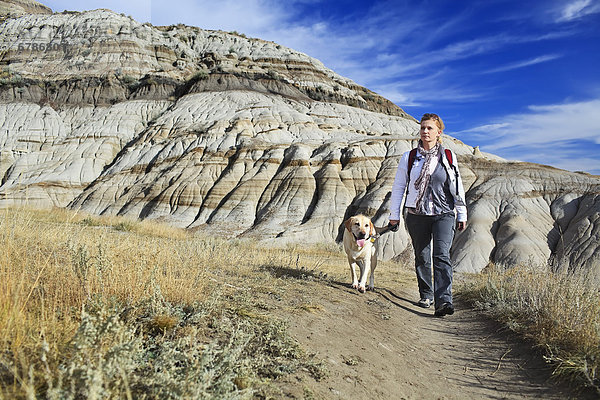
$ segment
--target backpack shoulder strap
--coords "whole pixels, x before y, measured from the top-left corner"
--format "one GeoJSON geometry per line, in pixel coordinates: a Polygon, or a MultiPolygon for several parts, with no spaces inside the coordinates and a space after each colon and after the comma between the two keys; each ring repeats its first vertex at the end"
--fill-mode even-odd
{"type": "Polygon", "coordinates": [[[450,166],[454,167],[453,162],[452,152],[448,149],[443,149],[445,150],[446,158],[448,159],[450,166]]]}
{"type": "MultiPolygon", "coordinates": [[[[417,148],[413,148],[409,153],[407,171],[409,181],[410,179],[410,175],[413,165],[415,158],[416,158],[417,148]]],[[[450,166],[454,168],[453,158],[452,153],[449,149],[445,149],[444,148],[446,157],[449,162],[450,166]]]]}
{"type": "Polygon", "coordinates": [[[456,178],[456,190],[457,194],[459,190],[459,184],[458,180],[459,174],[458,169],[454,163],[453,162],[452,152],[448,149],[443,149],[445,150],[445,154],[450,166],[454,171],[456,178]]]}
{"type": "Polygon", "coordinates": [[[413,148],[409,153],[408,162],[407,172],[408,170],[408,176],[410,180],[410,175],[413,165],[415,158],[416,158],[417,148],[413,148]]]}

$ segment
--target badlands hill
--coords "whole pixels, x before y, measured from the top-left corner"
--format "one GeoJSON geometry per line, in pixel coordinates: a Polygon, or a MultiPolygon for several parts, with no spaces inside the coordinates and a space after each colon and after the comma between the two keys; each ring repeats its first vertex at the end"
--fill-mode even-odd
{"type": "MultiPolygon", "coordinates": [[[[400,155],[417,144],[418,122],[389,101],[329,69],[314,58],[275,43],[226,32],[205,30],[181,25],[159,28],[107,10],[53,13],[34,1],[0,1],[0,41],[3,47],[0,56],[0,206],[67,207],[97,214],[115,214],[161,220],[177,226],[193,228],[203,233],[264,239],[278,243],[331,243],[339,239],[344,219],[357,212],[367,213],[379,226],[387,223],[389,194],[400,155]]],[[[445,136],[445,145],[457,153],[468,197],[470,218],[467,230],[456,237],[452,253],[459,271],[479,272],[491,261],[502,264],[526,263],[551,264],[559,268],[585,268],[600,276],[600,177],[569,172],[542,165],[506,161],[445,136]]],[[[382,235],[380,256],[387,259],[411,253],[407,232],[382,235]]]]}
{"type": "Polygon", "coordinates": [[[52,14],[52,10],[44,5],[32,0],[0,0],[0,15],[2,18],[11,17],[16,17],[28,14],[52,14]]]}

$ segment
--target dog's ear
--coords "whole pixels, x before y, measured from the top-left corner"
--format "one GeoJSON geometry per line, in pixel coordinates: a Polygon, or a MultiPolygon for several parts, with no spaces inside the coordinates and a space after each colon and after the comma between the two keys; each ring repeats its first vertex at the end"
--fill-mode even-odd
{"type": "Polygon", "coordinates": [[[352,217],[351,217],[347,219],[344,223],[346,229],[350,232],[353,232],[351,231],[352,217]]]}
{"type": "Polygon", "coordinates": [[[376,236],[377,233],[374,225],[371,220],[369,220],[370,228],[370,236],[376,236]]]}

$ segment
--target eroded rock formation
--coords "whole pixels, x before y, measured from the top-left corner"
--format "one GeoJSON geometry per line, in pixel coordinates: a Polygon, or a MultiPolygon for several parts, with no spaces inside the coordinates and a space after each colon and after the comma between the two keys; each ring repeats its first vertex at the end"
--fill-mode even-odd
{"type": "MultiPolygon", "coordinates": [[[[332,71],[314,58],[273,43],[236,34],[183,26],[155,27],[103,9],[82,13],[60,13],[7,18],[0,27],[1,42],[11,44],[2,55],[0,85],[0,206],[25,205],[69,207],[99,214],[115,214],[154,219],[206,233],[237,236],[280,242],[329,243],[340,239],[343,219],[358,211],[372,216],[378,226],[387,223],[389,193],[400,156],[416,144],[418,129],[417,121],[391,102],[332,71]]],[[[527,163],[508,162],[446,136],[445,144],[456,152],[468,193],[470,221],[467,230],[457,236],[452,253],[459,271],[478,272],[491,261],[505,264],[550,262],[558,268],[585,268],[600,276],[600,178],[527,163]]],[[[402,228],[398,233],[382,235],[381,257],[388,259],[410,251],[406,232],[402,228]]]]}
{"type": "Polygon", "coordinates": [[[28,14],[52,14],[52,10],[44,5],[33,0],[0,0],[0,20],[11,17],[16,17],[28,14]]]}

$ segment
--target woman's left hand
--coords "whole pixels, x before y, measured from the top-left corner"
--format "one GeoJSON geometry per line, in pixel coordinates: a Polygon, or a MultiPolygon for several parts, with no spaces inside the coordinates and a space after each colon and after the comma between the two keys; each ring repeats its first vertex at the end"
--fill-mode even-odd
{"type": "Polygon", "coordinates": [[[457,224],[457,228],[459,231],[463,231],[466,227],[466,221],[458,221],[457,224]]]}

